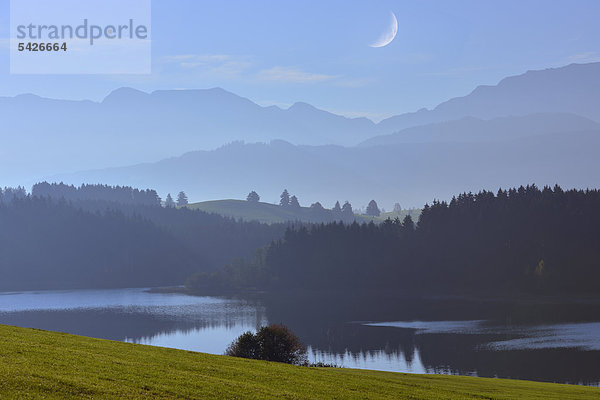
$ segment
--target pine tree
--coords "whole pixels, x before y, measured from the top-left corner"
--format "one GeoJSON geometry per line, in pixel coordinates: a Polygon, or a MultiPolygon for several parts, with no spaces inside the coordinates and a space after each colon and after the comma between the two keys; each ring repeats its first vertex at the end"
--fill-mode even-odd
{"type": "Polygon", "coordinates": [[[286,188],[280,196],[280,206],[284,207],[288,207],[290,204],[290,198],[289,193],[286,188]]]}
{"type": "Polygon", "coordinates": [[[251,191],[248,195],[246,199],[249,202],[257,203],[260,201],[260,197],[256,191],[251,191]]]}
{"type": "Polygon", "coordinates": [[[395,203],[394,206],[393,211],[398,214],[400,214],[402,212],[402,208],[400,204],[399,203],[395,203]]]}
{"type": "Polygon", "coordinates": [[[342,210],[339,201],[336,201],[336,202],[332,210],[334,213],[338,213],[341,214],[342,210]]]}
{"type": "Polygon", "coordinates": [[[289,205],[291,208],[298,209],[301,207],[298,200],[296,196],[295,195],[290,198],[290,202],[289,205]]]}
{"type": "Polygon", "coordinates": [[[381,213],[375,200],[371,200],[368,205],[366,210],[366,214],[370,216],[378,217],[381,213]]]}
{"type": "Polygon", "coordinates": [[[175,207],[175,203],[172,198],[170,193],[169,193],[166,198],[165,203],[165,207],[168,208],[173,208],[175,207]]]}
{"type": "Polygon", "coordinates": [[[179,192],[177,200],[177,206],[181,206],[180,207],[188,204],[188,199],[186,194],[182,191],[180,192],[179,192]]]}
{"type": "Polygon", "coordinates": [[[414,221],[410,215],[406,215],[402,223],[402,225],[406,230],[411,232],[414,231],[415,227],[414,221]]]}
{"type": "Polygon", "coordinates": [[[314,211],[320,211],[318,212],[325,210],[321,203],[320,202],[316,202],[316,203],[311,204],[310,209],[314,211]]]}
{"type": "Polygon", "coordinates": [[[344,220],[352,220],[354,217],[354,213],[351,204],[347,201],[346,201],[343,206],[341,210],[342,216],[344,220]]]}

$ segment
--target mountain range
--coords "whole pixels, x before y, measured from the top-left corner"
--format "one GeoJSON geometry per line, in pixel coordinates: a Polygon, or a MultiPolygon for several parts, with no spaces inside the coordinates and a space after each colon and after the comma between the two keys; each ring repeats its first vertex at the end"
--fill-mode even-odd
{"type": "Polygon", "coordinates": [[[83,182],[131,185],[156,188],[163,194],[183,190],[196,200],[243,197],[251,190],[257,190],[266,199],[277,200],[277,196],[285,186],[309,202],[320,200],[326,202],[350,200],[360,207],[371,198],[418,207],[435,197],[443,198],[457,191],[532,183],[581,187],[597,185],[598,175],[587,157],[595,157],[600,129],[600,62],[536,71],[504,79],[495,86],[480,86],[466,96],[449,100],[432,109],[397,116],[375,123],[365,118],[347,118],[324,111],[305,103],[297,103],[287,109],[260,106],[249,100],[220,89],[143,92],[128,88],[115,90],[101,102],[56,100],[27,95],[0,99],[4,144],[0,150],[0,184],[32,183],[44,178],[78,184],[83,182]]]}
{"type": "Polygon", "coordinates": [[[257,191],[265,202],[277,202],[284,188],[298,197],[303,207],[318,201],[330,209],[337,199],[341,202],[348,200],[356,207],[364,209],[372,198],[389,210],[397,201],[404,207],[419,207],[435,199],[447,199],[459,192],[477,191],[483,189],[494,190],[533,183],[544,185],[583,188],[600,186],[600,174],[597,167],[597,150],[600,146],[600,129],[591,131],[551,133],[495,142],[446,142],[412,143],[381,146],[344,147],[340,146],[301,146],[278,140],[267,143],[233,143],[212,151],[197,151],[157,162],[56,176],[52,180],[77,184],[83,182],[125,183],[139,187],[153,187],[164,195],[184,190],[192,200],[232,198],[242,199],[252,190],[257,191]]]}

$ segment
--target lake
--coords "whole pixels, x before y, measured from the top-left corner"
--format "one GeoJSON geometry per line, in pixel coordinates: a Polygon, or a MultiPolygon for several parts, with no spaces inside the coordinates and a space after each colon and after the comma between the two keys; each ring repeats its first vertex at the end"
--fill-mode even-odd
{"type": "Polygon", "coordinates": [[[487,300],[459,298],[415,298],[386,294],[340,294],[257,296],[245,298],[198,297],[179,294],[151,293],[144,289],[118,289],[114,290],[79,290],[0,293],[0,323],[69,333],[93,337],[218,354],[222,354],[228,345],[241,333],[269,323],[283,323],[289,326],[309,348],[309,359],[351,368],[417,373],[435,373],[512,378],[593,385],[600,383],[600,303],[591,300],[561,301],[554,299],[487,300]]]}

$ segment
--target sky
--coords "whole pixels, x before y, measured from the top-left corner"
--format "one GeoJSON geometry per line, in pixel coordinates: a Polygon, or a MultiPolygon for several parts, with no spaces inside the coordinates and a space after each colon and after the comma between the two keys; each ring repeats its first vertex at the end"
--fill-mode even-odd
{"type": "Polygon", "coordinates": [[[600,61],[600,0],[535,0],[493,1],[471,0],[352,1],[322,0],[318,1],[214,0],[153,0],[152,5],[152,73],[141,75],[10,75],[8,50],[10,4],[9,0],[0,0],[0,96],[12,96],[24,93],[32,93],[51,98],[100,100],[116,88],[128,86],[149,92],[160,89],[195,89],[221,87],[263,105],[277,105],[284,108],[300,100],[326,110],[351,117],[366,116],[376,121],[389,116],[433,107],[450,98],[467,94],[480,84],[496,84],[502,78],[529,70],[562,66],[567,64],[600,61]],[[387,30],[391,11],[397,16],[399,33],[389,45],[379,48],[369,47],[387,30]]]}

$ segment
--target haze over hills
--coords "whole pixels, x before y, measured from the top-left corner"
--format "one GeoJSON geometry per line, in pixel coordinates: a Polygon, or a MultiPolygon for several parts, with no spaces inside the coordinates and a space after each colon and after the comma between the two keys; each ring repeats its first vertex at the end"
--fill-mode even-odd
{"type": "Polygon", "coordinates": [[[517,76],[507,77],[494,86],[479,86],[466,96],[454,98],[440,104],[432,110],[423,109],[417,112],[398,115],[382,121],[377,126],[382,131],[395,131],[413,126],[458,119],[467,116],[484,119],[489,119],[498,117],[552,112],[573,113],[600,122],[600,62],[583,64],[572,64],[567,66],[527,72],[517,76]]]}
{"type": "Polygon", "coordinates": [[[433,109],[393,117],[376,124],[365,118],[347,118],[324,111],[305,103],[297,103],[285,110],[275,106],[264,107],[222,89],[157,91],[150,94],[127,88],[115,90],[101,102],[54,100],[31,95],[0,98],[0,117],[3,121],[2,134],[5,139],[0,150],[0,182],[4,185],[31,184],[45,176],[61,173],[151,162],[194,150],[211,150],[231,141],[264,142],[279,138],[295,144],[312,145],[353,145],[378,135],[388,135],[409,127],[471,117],[483,119],[538,113],[571,113],[600,122],[600,62],[531,72],[502,80],[497,86],[480,86],[467,96],[450,100],[433,109]]]}
{"type": "Polygon", "coordinates": [[[56,176],[51,179],[77,184],[83,182],[123,183],[138,187],[154,187],[163,195],[185,190],[192,201],[231,198],[243,199],[250,190],[256,190],[265,202],[277,202],[284,187],[296,195],[304,207],[317,200],[329,209],[335,202],[349,200],[355,208],[365,207],[372,198],[388,210],[398,201],[403,207],[419,207],[435,198],[448,199],[454,194],[465,191],[493,190],[532,183],[543,185],[583,188],[600,186],[600,173],[597,168],[597,150],[600,146],[600,130],[584,132],[551,133],[495,142],[451,142],[411,143],[381,146],[344,147],[338,146],[297,146],[283,141],[274,141],[268,144],[252,144],[234,143],[213,151],[198,151],[154,163],[56,176]]]}
{"type": "Polygon", "coordinates": [[[2,134],[6,138],[0,151],[1,159],[0,170],[11,170],[10,174],[0,173],[0,183],[15,184],[48,174],[152,161],[193,150],[217,148],[225,143],[237,140],[264,141],[279,138],[302,144],[318,144],[337,143],[346,145],[353,144],[372,136],[375,124],[366,118],[351,119],[323,111],[305,103],[297,103],[287,109],[260,106],[247,99],[221,89],[157,91],[149,94],[129,88],[122,88],[114,91],[101,102],[54,100],[31,95],[22,95],[11,98],[0,98],[0,117],[3,122],[2,134]]]}
{"type": "Polygon", "coordinates": [[[540,135],[555,133],[600,131],[600,123],[591,120],[574,114],[562,113],[539,113],[522,116],[500,117],[489,120],[484,120],[472,117],[467,117],[457,120],[448,121],[407,128],[393,134],[373,137],[359,144],[359,146],[389,145],[407,143],[422,143],[445,142],[461,143],[476,142],[499,142],[540,135]]]}

